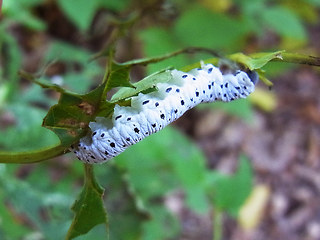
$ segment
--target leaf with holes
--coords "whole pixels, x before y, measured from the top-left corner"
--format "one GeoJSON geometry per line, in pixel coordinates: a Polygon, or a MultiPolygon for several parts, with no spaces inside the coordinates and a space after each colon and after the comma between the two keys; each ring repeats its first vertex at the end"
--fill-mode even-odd
{"type": "Polygon", "coordinates": [[[84,187],[78,199],[77,199],[71,209],[75,212],[75,215],[66,237],[67,240],[72,239],[76,237],[87,233],[94,227],[100,224],[105,224],[107,230],[108,232],[107,219],[107,214],[104,206],[102,197],[104,192],[104,190],[97,182],[94,176],[93,171],[93,167],[89,165],[85,165],[85,170],[86,174],[84,187]]]}

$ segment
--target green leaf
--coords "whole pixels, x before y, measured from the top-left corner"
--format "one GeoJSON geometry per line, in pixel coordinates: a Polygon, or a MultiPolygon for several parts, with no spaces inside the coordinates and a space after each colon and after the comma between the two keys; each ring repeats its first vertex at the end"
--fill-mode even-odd
{"type": "MultiPolygon", "coordinates": [[[[136,240],[141,239],[141,234],[143,221],[150,220],[150,215],[145,209],[141,209],[141,205],[145,204],[137,195],[131,181],[127,176],[127,170],[120,168],[111,162],[110,161],[106,168],[96,168],[97,175],[101,181],[108,183],[108,186],[112,186],[113,190],[108,192],[105,201],[108,211],[108,216],[113,216],[108,219],[110,239],[124,239],[136,240]]],[[[101,240],[106,238],[97,238],[101,240]]]]}
{"type": "MultiPolygon", "coordinates": [[[[80,138],[83,133],[83,131],[89,122],[91,118],[84,113],[80,106],[82,105],[86,105],[86,103],[79,100],[78,107],[71,104],[61,105],[58,104],[51,107],[48,113],[44,119],[43,126],[51,130],[57,134],[61,141],[63,145],[67,146],[74,142],[78,138],[80,138]]],[[[91,108],[91,105],[87,104],[90,106],[87,108],[91,108]]]]}
{"type": "MultiPolygon", "coordinates": [[[[269,53],[255,53],[248,56],[241,53],[231,54],[228,58],[238,63],[243,65],[247,68],[251,70],[256,70],[259,75],[261,81],[265,83],[268,87],[273,85],[265,76],[265,72],[261,68],[265,66],[266,64],[274,62],[280,62],[300,64],[304,64],[312,66],[320,66],[320,58],[318,57],[311,56],[295,53],[288,53],[283,50],[269,53]]],[[[215,59],[204,61],[207,62],[214,62],[217,60],[215,59]]]]}
{"type": "MultiPolygon", "coordinates": [[[[102,94],[105,87],[104,83],[94,90],[84,95],[80,95],[62,91],[65,91],[54,85],[52,86],[46,83],[41,83],[42,87],[52,88],[60,90],[63,92],[59,100],[59,103],[51,107],[43,121],[43,126],[51,130],[56,133],[60,140],[61,144],[34,151],[22,152],[0,152],[0,162],[7,163],[30,163],[44,160],[63,154],[69,146],[85,134],[86,128],[90,121],[93,121],[98,112],[102,94]]],[[[108,108],[113,108],[114,104],[104,105],[108,108]]],[[[33,82],[39,83],[37,80],[33,82]]]]}
{"type": "Polygon", "coordinates": [[[0,221],[1,219],[0,227],[0,238],[3,239],[9,239],[4,237],[5,235],[12,237],[12,239],[22,239],[24,235],[25,236],[28,231],[27,227],[16,223],[16,222],[9,208],[5,206],[5,200],[6,202],[5,196],[6,192],[1,189],[0,192],[0,203],[1,201],[0,208],[1,216],[0,221]],[[2,231],[4,236],[1,236],[2,231]]]}
{"type": "Polygon", "coordinates": [[[121,169],[125,169],[127,173],[126,177],[135,190],[135,194],[137,195],[146,203],[150,201],[150,199],[158,197],[164,194],[171,188],[172,188],[177,181],[172,173],[169,162],[176,157],[169,155],[165,149],[169,149],[173,146],[172,140],[168,140],[170,135],[171,137],[174,131],[167,127],[155,135],[150,136],[144,140],[134,145],[118,156],[114,160],[115,164],[121,169]],[[157,171],[156,175],[153,173],[157,171]]]}
{"type": "Polygon", "coordinates": [[[91,24],[92,21],[96,11],[99,5],[98,6],[99,2],[98,0],[93,0],[89,1],[85,0],[58,0],[59,5],[66,15],[79,29],[83,31],[88,29],[91,24]]]}
{"type": "Polygon", "coordinates": [[[109,69],[107,77],[106,89],[105,90],[106,92],[113,88],[118,87],[133,87],[133,86],[130,82],[129,74],[131,69],[131,64],[120,64],[113,62],[112,63],[110,67],[109,65],[109,69]]]}
{"type": "MultiPolygon", "coordinates": [[[[29,182],[24,179],[22,180],[17,179],[13,172],[8,172],[9,166],[5,165],[0,165],[0,186],[1,200],[4,199],[0,204],[5,207],[9,206],[11,218],[5,218],[5,226],[9,227],[11,231],[15,230],[16,235],[24,229],[30,233],[36,228],[41,235],[43,239],[53,240],[56,239],[63,239],[63,235],[68,231],[65,227],[70,215],[68,209],[72,201],[70,196],[70,192],[66,193],[62,193],[49,189],[39,190],[38,182],[29,182]],[[23,224],[20,221],[22,215],[32,226],[33,230],[26,227],[18,226],[23,224]],[[46,215],[46,220],[43,219],[42,215],[46,215]]],[[[48,177],[46,174],[46,178],[41,181],[46,181],[48,177]]],[[[1,211],[1,217],[5,217],[4,216],[1,211]]],[[[12,240],[17,238],[8,238],[12,240]]]]}
{"type": "Polygon", "coordinates": [[[252,188],[252,180],[253,182],[252,170],[248,159],[243,156],[241,156],[237,172],[232,176],[220,176],[214,183],[214,188],[213,202],[214,206],[221,210],[229,212],[232,215],[237,215],[240,208],[250,193],[252,188]]]}
{"type": "Polygon", "coordinates": [[[41,1],[22,1],[16,0],[18,1],[3,1],[3,14],[20,23],[23,25],[28,27],[32,29],[40,31],[45,30],[46,26],[46,24],[41,20],[32,15],[31,12],[30,7],[40,2],[41,1]]]}
{"type": "Polygon", "coordinates": [[[187,8],[189,9],[183,13],[176,23],[175,30],[178,40],[182,43],[187,46],[199,46],[211,48],[216,49],[222,49],[224,48],[229,50],[233,47],[235,49],[240,50],[241,44],[240,40],[245,37],[248,32],[246,25],[242,23],[241,19],[231,18],[225,15],[218,13],[214,13],[205,8],[201,8],[197,6],[187,8]]]}
{"type": "Polygon", "coordinates": [[[0,86],[0,109],[1,111],[4,106],[5,106],[5,102],[9,95],[10,89],[10,84],[8,83],[1,83],[0,86]]]}
{"type": "Polygon", "coordinates": [[[305,31],[304,27],[302,23],[296,14],[289,9],[281,6],[275,6],[273,7],[265,8],[263,12],[262,13],[262,17],[266,25],[275,30],[279,35],[293,39],[297,39],[299,40],[306,41],[307,39],[307,35],[305,31]]]}
{"type": "MultiPolygon", "coordinates": [[[[17,72],[21,65],[21,59],[22,59],[17,40],[11,35],[7,33],[7,30],[4,25],[0,25],[0,36],[1,34],[0,43],[0,48],[5,47],[6,51],[2,51],[2,58],[7,60],[2,62],[2,67],[0,73],[0,77],[8,82],[6,82],[6,87],[8,87],[8,92],[4,100],[11,100],[16,98],[18,94],[17,95],[18,88],[19,90],[18,83],[18,77],[17,72]]],[[[5,86],[5,85],[1,85],[1,88],[5,86]]]]}
{"type": "MultiPolygon", "coordinates": [[[[95,84],[94,78],[99,78],[103,75],[105,70],[96,62],[88,60],[92,54],[84,49],[67,44],[63,42],[58,41],[54,41],[50,46],[45,56],[45,62],[49,63],[49,66],[57,61],[62,61],[66,67],[66,73],[62,75],[57,75],[61,80],[61,84],[68,89],[75,92],[84,94],[89,91],[91,86],[95,84]],[[75,64],[78,66],[75,70],[75,64]]],[[[47,84],[51,79],[51,83],[55,76],[50,79],[46,79],[47,84]]]]}
{"type": "Polygon", "coordinates": [[[44,31],[46,28],[46,24],[42,20],[38,19],[33,16],[28,12],[21,9],[23,11],[17,11],[17,9],[14,11],[16,11],[15,14],[12,14],[11,17],[15,20],[31,29],[39,31],[44,31]]]}
{"type": "MultiPolygon", "coordinates": [[[[267,63],[275,61],[281,61],[291,63],[307,64],[311,65],[320,66],[320,62],[319,58],[297,54],[285,53],[285,51],[275,51],[277,52],[265,53],[256,53],[249,56],[242,53],[237,53],[227,56],[226,58],[231,60],[240,65],[241,68],[246,69],[255,70],[259,75],[260,80],[268,86],[274,85],[265,77],[265,73],[261,68],[265,66],[267,63]]],[[[185,66],[180,70],[185,71],[189,71],[192,69],[200,66],[200,62],[185,66]]],[[[206,63],[210,63],[214,65],[217,65],[219,61],[219,58],[215,58],[207,59],[202,62],[206,63]]]]}
{"type": "Polygon", "coordinates": [[[187,206],[197,213],[200,214],[206,214],[210,208],[209,207],[209,203],[207,195],[205,192],[205,187],[203,183],[201,182],[199,182],[199,186],[198,187],[192,186],[194,187],[188,187],[184,189],[184,190],[186,194],[186,202],[187,206]]]}
{"type": "Polygon", "coordinates": [[[25,105],[43,104],[44,105],[48,106],[52,105],[56,103],[56,100],[50,97],[50,95],[46,94],[44,90],[38,85],[33,84],[28,87],[23,94],[19,96],[19,99],[16,99],[18,103],[25,103],[25,105]]]}
{"type": "MultiPolygon", "coordinates": [[[[147,56],[157,56],[166,53],[174,51],[177,49],[181,48],[182,44],[180,44],[174,34],[174,32],[169,29],[160,28],[156,27],[152,27],[139,32],[139,36],[143,42],[144,53],[145,52],[147,56]]],[[[148,74],[156,72],[162,69],[165,69],[171,66],[180,67],[188,64],[188,60],[183,56],[177,56],[172,58],[171,58],[148,66],[147,70],[148,74]]]]}
{"type": "Polygon", "coordinates": [[[112,102],[118,102],[139,94],[140,93],[146,93],[151,92],[156,90],[156,84],[162,82],[169,82],[172,77],[171,73],[167,71],[163,71],[156,73],[149,76],[138,82],[133,84],[134,88],[121,88],[117,93],[112,96],[112,102]]]}
{"type": "Polygon", "coordinates": [[[164,239],[177,239],[177,236],[179,232],[179,223],[177,219],[171,214],[163,207],[155,206],[150,209],[152,213],[153,221],[148,221],[143,224],[143,234],[141,239],[145,240],[164,239]]]}
{"type": "Polygon", "coordinates": [[[129,73],[132,67],[138,65],[147,65],[153,63],[157,63],[166,60],[183,53],[195,53],[204,52],[216,55],[217,53],[210,49],[198,47],[190,47],[170,52],[166,54],[160,55],[153,57],[138,59],[133,60],[122,63],[113,63],[108,67],[111,69],[109,75],[106,76],[107,82],[107,90],[116,87],[122,86],[126,87],[130,87],[133,89],[120,89],[120,93],[117,93],[115,97],[113,97],[113,102],[123,100],[123,99],[131,96],[136,95],[141,92],[145,93],[151,91],[155,91],[155,84],[159,82],[166,82],[171,79],[169,72],[163,72],[166,70],[159,71],[151,75],[135,84],[131,84],[129,81],[129,73]]]}
{"type": "MultiPolygon", "coordinates": [[[[107,76],[106,74],[106,80],[107,82],[106,87],[106,91],[116,87],[127,87],[136,88],[137,86],[130,83],[130,79],[129,77],[130,71],[133,66],[140,65],[147,65],[153,63],[157,63],[164,60],[168,59],[183,53],[206,52],[212,52],[212,50],[204,48],[200,48],[190,47],[191,48],[186,48],[174,51],[158,56],[133,60],[122,63],[112,62],[109,66],[109,71],[107,76]]],[[[143,83],[137,85],[143,88],[143,90],[147,90],[147,88],[153,87],[150,84],[151,79],[147,80],[143,80],[143,83]],[[143,87],[140,85],[145,85],[146,81],[149,86],[147,87],[143,87]]],[[[160,73],[164,70],[152,74],[152,76],[157,75],[155,74],[160,73]]],[[[159,77],[159,82],[163,81],[163,79],[159,77]]],[[[159,76],[155,76],[156,79],[159,76]]],[[[131,91],[133,90],[128,90],[131,91]]]]}
{"type": "Polygon", "coordinates": [[[75,214],[74,218],[67,235],[66,238],[68,240],[87,233],[94,227],[100,224],[105,224],[107,230],[108,229],[107,222],[107,214],[104,206],[102,197],[103,197],[104,190],[97,182],[93,173],[93,166],[85,164],[85,170],[86,174],[84,187],[79,197],[75,202],[72,208],[75,214]]]}
{"type": "Polygon", "coordinates": [[[187,195],[186,200],[188,205],[194,210],[198,212],[205,212],[209,206],[206,198],[205,183],[206,176],[205,157],[198,147],[178,131],[169,126],[156,134],[152,135],[131,147],[121,154],[115,159],[115,163],[122,168],[127,169],[129,178],[137,193],[143,200],[146,204],[151,199],[158,197],[177,187],[179,183],[186,191],[187,195]],[[153,172],[157,172],[156,176],[153,172]],[[169,150],[174,148],[174,151],[169,150]],[[139,164],[136,163],[138,159],[139,164]]]}
{"type": "MultiPolygon", "coordinates": [[[[89,52],[85,50],[67,43],[59,41],[54,41],[50,46],[45,56],[45,61],[50,61],[54,60],[59,59],[59,61],[74,62],[87,63],[89,58],[90,58],[90,52],[89,52]]],[[[66,2],[70,2],[68,1],[63,1],[66,2]]]]}
{"type": "Polygon", "coordinates": [[[124,10],[124,8],[125,8],[130,4],[130,0],[120,0],[122,1],[112,0],[108,1],[102,0],[98,0],[101,7],[104,7],[111,10],[118,11],[124,10]]]}
{"type": "MultiPolygon", "coordinates": [[[[232,54],[226,57],[226,58],[231,60],[243,66],[241,67],[247,68],[251,70],[256,70],[259,74],[260,78],[263,71],[262,68],[269,63],[274,62],[280,62],[300,64],[304,64],[312,66],[320,66],[320,57],[310,56],[302,54],[285,52],[283,49],[279,51],[271,52],[263,52],[246,55],[242,53],[238,53],[232,54]]],[[[182,68],[183,71],[188,71],[192,69],[200,66],[200,62],[189,65],[182,68]]],[[[210,58],[212,59],[207,59],[202,62],[207,63],[211,63],[215,65],[218,63],[219,59],[217,58],[210,58]]]]}
{"type": "Polygon", "coordinates": [[[265,65],[269,62],[273,60],[282,59],[282,53],[283,55],[284,51],[275,51],[277,52],[265,53],[259,53],[253,54],[249,56],[242,53],[236,53],[229,56],[230,59],[238,63],[242,64],[251,70],[254,70],[262,68],[265,65]]]}
{"type": "Polygon", "coordinates": [[[41,109],[34,107],[28,106],[27,104],[19,103],[14,104],[8,104],[5,109],[6,109],[7,113],[12,114],[15,120],[15,125],[7,127],[5,130],[0,130],[0,134],[7,137],[0,138],[0,144],[1,148],[6,150],[23,151],[33,150],[60,143],[59,140],[54,133],[42,127],[41,126],[42,119],[46,113],[41,109]]]}
{"type": "Polygon", "coordinates": [[[175,151],[170,152],[170,155],[172,155],[172,162],[174,173],[177,177],[181,183],[186,193],[186,202],[189,207],[195,211],[199,213],[204,213],[209,210],[209,206],[205,191],[206,183],[206,175],[207,169],[205,165],[205,157],[195,144],[194,144],[186,137],[180,134],[175,133],[175,131],[172,131],[172,139],[175,143],[171,143],[175,151]]]}
{"type": "Polygon", "coordinates": [[[97,88],[87,94],[83,95],[73,94],[65,92],[60,96],[59,103],[51,107],[43,122],[43,126],[55,132],[59,136],[61,143],[65,146],[69,146],[83,135],[90,121],[93,121],[95,117],[99,110],[100,100],[105,87],[104,83],[97,88]]]}
{"type": "MultiPolygon", "coordinates": [[[[63,82],[64,80],[65,86],[69,89],[70,89],[75,92],[83,94],[87,92],[92,84],[93,83],[89,80],[93,79],[89,77],[89,72],[87,71],[83,71],[78,73],[72,72],[70,72],[63,77],[63,82]]],[[[98,69],[97,69],[98,71],[100,70],[98,69]]]]}
{"type": "Polygon", "coordinates": [[[320,6],[320,2],[317,0],[305,0],[305,1],[310,3],[311,4],[315,6],[320,6]]]}

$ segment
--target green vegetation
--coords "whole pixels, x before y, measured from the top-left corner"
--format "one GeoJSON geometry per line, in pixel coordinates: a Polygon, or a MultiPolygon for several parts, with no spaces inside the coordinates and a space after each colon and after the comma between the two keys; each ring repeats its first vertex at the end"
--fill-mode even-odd
{"type": "MultiPolygon", "coordinates": [[[[247,156],[240,155],[237,169],[231,176],[208,168],[206,156],[192,138],[170,126],[130,148],[107,164],[96,166],[85,165],[75,160],[73,155],[65,153],[69,146],[85,134],[89,122],[94,120],[96,116],[111,116],[115,103],[123,103],[124,99],[140,92],[154,91],[154,84],[168,80],[164,69],[172,67],[188,70],[198,65],[200,60],[217,64],[219,56],[236,62],[252,70],[257,70],[263,82],[270,86],[263,69],[268,64],[268,73],[279,71],[271,66],[278,64],[283,72],[287,67],[278,62],[299,63],[320,66],[320,59],[298,54],[292,54],[274,49],[287,49],[292,52],[308,44],[308,37],[305,24],[315,22],[317,1],[282,1],[275,5],[266,0],[252,1],[227,1],[230,6],[220,7],[208,1],[171,0],[162,5],[159,1],[146,1],[62,0],[54,1],[34,0],[30,1],[16,0],[3,2],[0,24],[0,146],[0,207],[0,239],[147,239],[175,239],[182,233],[180,219],[163,204],[164,198],[176,192],[182,192],[184,196],[181,201],[190,211],[200,214],[213,213],[213,235],[216,240],[222,239],[222,214],[236,218],[254,183],[253,173],[247,156]],[[74,31],[68,38],[54,38],[52,27],[59,29],[65,26],[52,24],[49,17],[43,16],[49,13],[56,14],[69,24],[74,31]],[[129,76],[136,65],[147,65],[146,71],[149,76],[134,85],[129,76]],[[35,61],[30,69],[36,69],[37,73],[31,74],[25,71],[29,59],[28,48],[34,50],[46,47],[39,54],[40,64],[35,61]],[[258,45],[270,32],[279,39],[277,43],[270,46],[258,45]],[[120,63],[120,59],[132,59],[143,54],[149,57],[120,63]],[[22,43],[13,30],[18,26],[19,37],[25,35],[22,43]],[[4,163],[27,163],[41,162],[33,165],[17,165],[4,163]],[[91,38],[100,38],[99,50],[91,38]],[[110,90],[119,90],[109,99],[110,90]],[[304,7],[297,8],[294,3],[304,7]],[[286,25],[277,24],[284,21],[286,25]]],[[[234,117],[250,122],[254,113],[254,101],[243,100],[228,104],[221,103],[199,106],[199,112],[219,109],[234,117]]]]}

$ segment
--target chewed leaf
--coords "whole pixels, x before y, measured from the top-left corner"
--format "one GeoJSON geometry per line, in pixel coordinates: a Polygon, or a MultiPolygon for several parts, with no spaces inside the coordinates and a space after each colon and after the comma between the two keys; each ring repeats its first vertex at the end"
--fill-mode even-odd
{"type": "Polygon", "coordinates": [[[276,51],[278,52],[266,53],[259,53],[248,56],[243,54],[244,53],[238,53],[230,55],[229,58],[234,61],[238,63],[242,64],[251,70],[254,70],[262,68],[265,65],[269,62],[275,59],[282,59],[282,53],[285,51],[276,51]]]}
{"type": "Polygon", "coordinates": [[[274,62],[275,61],[280,62],[300,64],[304,64],[312,66],[320,66],[320,58],[297,53],[288,53],[283,50],[282,51],[278,51],[270,53],[256,53],[249,56],[245,55],[242,53],[238,53],[230,55],[229,58],[234,61],[238,63],[242,64],[249,69],[253,71],[253,70],[257,71],[262,82],[264,82],[267,86],[271,87],[273,84],[266,78],[264,73],[261,68],[270,62],[274,62]]]}
{"type": "Polygon", "coordinates": [[[89,122],[93,120],[99,109],[99,106],[102,93],[104,89],[104,83],[94,90],[84,95],[71,94],[67,93],[62,93],[58,104],[52,106],[43,121],[43,126],[51,130],[57,134],[62,144],[67,147],[78,139],[84,134],[89,122]]]}
{"type": "Polygon", "coordinates": [[[198,47],[189,47],[172,52],[162,55],[154,57],[144,58],[140,59],[136,59],[122,63],[112,62],[109,65],[109,72],[106,76],[107,83],[106,87],[106,91],[116,87],[131,87],[135,89],[136,85],[132,85],[129,79],[129,73],[132,67],[138,65],[147,65],[152,63],[156,63],[161,61],[175,56],[184,53],[207,52],[213,55],[217,55],[217,53],[210,49],[198,47]]]}
{"type": "Polygon", "coordinates": [[[131,66],[129,65],[124,65],[113,62],[112,62],[111,66],[109,66],[110,69],[107,76],[107,79],[105,92],[106,92],[113,88],[118,87],[133,87],[133,86],[130,82],[129,74],[131,69],[131,66]]]}
{"type": "Polygon", "coordinates": [[[113,95],[112,100],[112,102],[118,102],[139,94],[140,93],[146,93],[151,92],[156,90],[156,84],[159,83],[169,82],[172,77],[170,71],[160,71],[160,72],[153,74],[134,84],[134,88],[124,88],[120,89],[117,93],[113,95]]]}
{"type": "Polygon", "coordinates": [[[72,239],[78,236],[85,234],[91,230],[94,226],[101,224],[105,224],[108,232],[107,221],[107,214],[104,206],[102,197],[105,190],[97,183],[95,178],[93,172],[92,166],[85,165],[86,175],[85,184],[83,189],[78,199],[77,199],[71,209],[75,212],[75,215],[73,221],[67,235],[66,239],[72,239]]]}

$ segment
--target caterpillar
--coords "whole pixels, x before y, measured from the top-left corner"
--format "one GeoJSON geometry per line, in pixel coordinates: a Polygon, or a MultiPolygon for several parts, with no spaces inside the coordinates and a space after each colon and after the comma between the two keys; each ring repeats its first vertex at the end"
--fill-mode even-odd
{"type": "Polygon", "coordinates": [[[199,67],[188,72],[184,72],[176,70],[170,70],[171,78],[167,83],[157,83],[157,91],[146,94],[139,93],[138,95],[131,98],[131,106],[123,106],[115,105],[112,118],[97,117],[94,122],[89,122],[90,132],[87,136],[81,138],[77,146],[71,146],[71,150],[75,153],[78,159],[86,163],[102,163],[118,155],[130,146],[140,141],[146,137],[161,130],[167,125],[180,117],[188,110],[201,103],[219,101],[227,102],[241,98],[245,98],[254,91],[255,85],[258,80],[258,76],[256,72],[246,72],[238,70],[232,73],[222,73],[219,68],[209,64],[202,64],[200,69],[199,67]]]}

